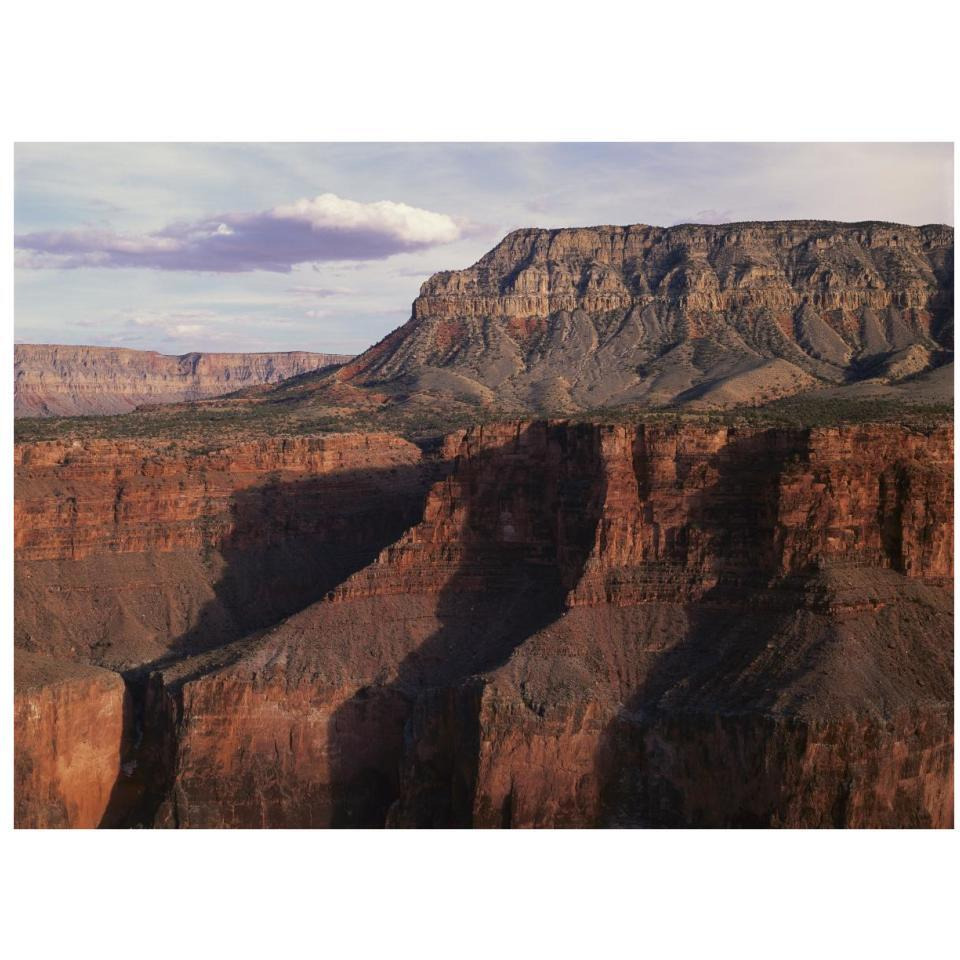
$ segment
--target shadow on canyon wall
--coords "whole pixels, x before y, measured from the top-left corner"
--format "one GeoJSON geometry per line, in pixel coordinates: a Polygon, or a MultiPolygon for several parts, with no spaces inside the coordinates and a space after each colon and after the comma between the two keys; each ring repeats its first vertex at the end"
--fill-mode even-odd
{"type": "MultiPolygon", "coordinates": [[[[225,562],[211,600],[199,612],[191,629],[170,641],[168,654],[123,673],[127,687],[122,767],[100,825],[106,827],[150,826],[169,789],[174,768],[176,744],[158,672],[202,653],[228,648],[233,642],[274,625],[323,598],[348,577],[373,561],[381,551],[421,518],[426,492],[444,468],[438,463],[423,463],[381,469],[353,470],[290,481],[277,480],[237,492],[232,499],[229,530],[220,543],[208,547],[208,563],[219,553],[225,562]]],[[[206,671],[200,660],[197,667],[183,682],[206,671]]]]}
{"type": "Polygon", "coordinates": [[[511,443],[475,454],[459,479],[468,486],[460,556],[455,571],[432,601],[439,627],[401,661],[390,683],[361,689],[337,710],[329,726],[331,767],[331,825],[338,827],[470,827],[479,755],[479,699],[484,685],[480,675],[506,662],[518,645],[562,615],[566,593],[580,576],[591,548],[605,490],[596,431],[592,427],[557,429],[537,423],[521,431],[511,443]],[[514,543],[504,531],[504,522],[524,532],[514,543]]]}
{"type": "MultiPolygon", "coordinates": [[[[317,790],[310,820],[338,827],[471,827],[477,784],[483,675],[505,663],[522,643],[563,616],[567,593],[579,580],[594,543],[608,484],[594,428],[528,426],[505,445],[481,451],[457,465],[455,478],[466,514],[454,517],[452,542],[427,545],[427,559],[444,579],[436,592],[410,596],[402,615],[438,624],[422,642],[409,641],[399,663],[385,664],[390,680],[365,684],[336,709],[328,724],[329,791],[317,790]]],[[[702,571],[708,586],[684,604],[682,620],[661,653],[626,659],[650,664],[618,697],[623,705],[599,736],[594,762],[596,809],[583,811],[583,826],[767,826],[783,804],[783,770],[764,767],[790,761],[769,753],[771,738],[783,735],[784,720],[776,727],[766,708],[810,666],[805,652],[757,673],[754,667],[788,624],[819,574],[815,568],[784,573],[778,518],[780,477],[790,464],[809,455],[805,431],[786,437],[778,430],[779,448],[761,434],[734,436],[710,460],[715,477],[689,501],[682,527],[661,530],[657,561],[702,571]]],[[[171,653],[127,678],[130,691],[129,749],[103,826],[150,825],[171,786],[176,757],[175,731],[156,704],[171,694],[150,674],[198,651],[221,647],[217,665],[230,661],[229,641],[267,627],[322,598],[422,519],[428,480],[405,467],[371,488],[369,476],[343,476],[335,487],[316,479],[290,484],[269,484],[236,496],[233,531],[222,549],[228,563],[209,611],[173,645],[171,653]],[[377,507],[343,512],[348,490],[377,507]]],[[[647,524],[652,522],[650,462],[640,433],[634,449],[634,469],[647,524]]],[[[638,630],[616,642],[636,644],[648,604],[634,606],[638,630]]],[[[841,824],[845,815],[841,789],[836,812],[823,814],[841,824]]],[[[678,487],[698,464],[678,463],[678,487]]],[[[897,544],[885,537],[895,567],[897,544]]],[[[207,670],[201,657],[191,678],[207,670]]],[[[382,625],[371,621],[372,638],[382,625]]]]}
{"type": "MultiPolygon", "coordinates": [[[[763,740],[762,716],[751,716],[745,739],[739,714],[749,710],[761,714],[777,691],[751,683],[749,670],[801,601],[803,573],[782,577],[777,525],[780,477],[790,463],[808,456],[807,434],[800,430],[790,442],[773,451],[763,434],[734,438],[711,459],[717,481],[701,491],[692,505],[690,526],[707,538],[709,557],[716,562],[715,583],[683,610],[684,630],[667,649],[655,657],[639,683],[623,697],[623,705],[601,734],[595,762],[599,802],[596,825],[624,827],[762,826],[763,796],[758,794],[754,812],[739,809],[735,796],[749,783],[757,784],[762,778],[760,750],[751,755],[746,739],[763,740]],[[696,796],[690,796],[678,759],[685,749],[695,755],[701,777],[696,796]],[[744,748],[742,752],[711,753],[710,736],[717,726],[730,728],[730,740],[744,748]],[[720,822],[726,814],[732,822],[720,822]]],[[[673,542],[671,561],[687,564],[686,542],[673,542]]],[[[777,680],[789,684],[787,672],[777,680]]]]}
{"type": "MultiPolygon", "coordinates": [[[[330,787],[326,821],[337,827],[458,827],[471,826],[479,755],[479,705],[484,673],[504,664],[518,646],[564,614],[566,594],[580,577],[592,546],[607,487],[594,428],[559,430],[537,423],[500,448],[483,450],[460,468],[468,491],[461,546],[454,571],[430,601],[439,627],[399,662],[389,683],[365,685],[337,709],[329,724],[330,787]],[[504,516],[525,532],[515,543],[503,533],[504,516]]],[[[212,602],[191,630],[175,641],[170,654],[127,676],[131,703],[130,748],[103,826],[150,825],[172,783],[176,748],[174,732],[159,717],[162,689],[150,674],[185,657],[263,629],[322,598],[422,518],[427,481],[406,469],[362,495],[377,508],[353,513],[346,522],[338,489],[358,492],[359,477],[342,476],[333,488],[324,477],[292,484],[268,484],[235,497],[233,531],[221,550],[228,563],[212,602]],[[316,500],[307,515],[336,517],[336,523],[295,521],[289,504],[316,500]],[[263,524],[271,525],[264,545],[263,524]]],[[[660,701],[681,682],[689,693],[747,666],[766,645],[777,618],[769,616],[769,629],[736,629],[754,597],[773,579],[778,562],[776,536],[777,478],[802,445],[787,444],[775,455],[756,437],[735,438],[713,457],[718,479],[695,498],[690,526],[710,540],[709,555],[719,560],[716,585],[687,609],[687,634],[659,657],[600,737],[595,768],[600,799],[597,823],[627,825],[674,825],[684,817],[669,781],[657,778],[644,747],[644,732],[660,701]]],[[[641,433],[633,457],[641,500],[649,495],[648,463],[641,433]]],[[[683,529],[669,533],[666,560],[686,564],[690,546],[683,529]]]]}
{"type": "MultiPolygon", "coordinates": [[[[692,512],[693,521],[717,545],[708,552],[721,561],[714,585],[684,609],[686,627],[622,699],[623,706],[601,736],[595,766],[600,792],[598,821],[621,826],[748,828],[777,826],[838,827],[863,825],[930,826],[940,817],[934,800],[926,801],[908,765],[898,768],[892,745],[897,736],[917,737],[920,724],[907,722],[907,734],[895,734],[891,719],[867,702],[905,664],[916,664],[930,689],[940,668],[913,655],[929,648],[930,608],[920,628],[915,620],[881,619],[901,604],[877,600],[876,590],[907,590],[901,517],[910,492],[899,466],[876,478],[881,555],[873,563],[825,562],[815,547],[804,560],[802,542],[784,543],[778,521],[781,477],[793,462],[810,457],[803,431],[778,450],[759,456],[751,438],[734,439],[715,459],[718,481],[703,492],[692,512]],[[840,591],[851,587],[861,606],[843,615],[829,612],[840,591]],[[878,770],[865,766],[891,762],[883,776],[898,783],[894,796],[884,795],[878,770]],[[837,705],[859,703],[857,720],[837,705]],[[818,738],[819,749],[807,751],[811,737],[818,738]]],[[[923,735],[937,742],[935,722],[923,735]]],[[[827,534],[816,528],[814,540],[827,534]]]]}

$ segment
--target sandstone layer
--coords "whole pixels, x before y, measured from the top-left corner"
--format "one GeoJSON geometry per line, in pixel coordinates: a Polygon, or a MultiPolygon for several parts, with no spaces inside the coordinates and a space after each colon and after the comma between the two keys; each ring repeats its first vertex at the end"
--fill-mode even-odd
{"type": "Polygon", "coordinates": [[[575,411],[619,404],[717,407],[753,403],[824,386],[897,381],[934,369],[952,358],[953,228],[940,225],[916,227],[893,224],[789,221],[665,227],[638,226],[514,231],[471,268],[436,274],[422,286],[409,322],[336,373],[336,382],[384,393],[405,402],[418,395],[441,396],[518,411],[575,411]]]}
{"type": "Polygon", "coordinates": [[[87,828],[100,826],[121,770],[121,755],[129,719],[129,704],[125,685],[120,675],[104,669],[40,657],[17,650],[15,674],[15,751],[14,764],[15,826],[25,828],[87,828]]]}
{"type": "Polygon", "coordinates": [[[150,749],[151,738],[144,744],[146,687],[140,675],[164,663],[222,645],[271,624],[321,598],[349,574],[365,565],[421,515],[424,495],[437,468],[414,445],[390,435],[346,435],[253,442],[200,455],[168,445],[105,442],[24,444],[15,450],[15,635],[18,671],[16,714],[18,824],[22,826],[119,826],[131,804],[143,801],[150,765],[126,756],[121,774],[120,754],[150,749]],[[125,719],[117,710],[127,697],[125,719]]]}
{"type": "Polygon", "coordinates": [[[23,649],[124,669],[134,668],[177,650],[195,651],[222,643],[277,620],[324,595],[350,573],[362,567],[417,518],[432,474],[418,447],[399,438],[381,434],[325,436],[256,441],[202,454],[190,453],[174,445],[107,441],[35,443],[15,447],[15,503],[14,508],[16,641],[23,649]]]}
{"type": "Polygon", "coordinates": [[[61,416],[126,413],[141,405],[189,401],[223,395],[246,387],[271,384],[349,360],[349,356],[298,351],[281,353],[193,353],[177,356],[121,348],[57,345],[15,344],[14,349],[14,411],[16,417],[61,416]]]}
{"type": "MultiPolygon", "coordinates": [[[[271,622],[246,620],[231,631],[192,631],[126,676],[138,738],[127,736],[106,824],[182,826],[949,826],[952,822],[952,427],[922,432],[886,424],[796,430],[639,424],[615,426],[535,422],[478,428],[452,435],[427,457],[413,447],[409,498],[393,529],[368,539],[369,559],[330,575],[322,595],[299,592],[271,622]]],[[[97,524],[61,518],[60,556],[21,561],[34,576],[48,564],[144,561],[146,544],[161,557],[167,542],[100,506],[97,524]]],[[[39,445],[20,451],[23,491],[42,481],[76,483],[91,466],[67,461],[69,450],[39,445]]],[[[258,538],[274,536],[275,499],[240,539],[237,556],[278,586],[283,576],[255,551],[258,538]]],[[[285,538],[343,502],[318,498],[307,509],[281,509],[285,538]]],[[[104,650],[74,629],[56,653],[92,663],[106,663],[104,650]]],[[[38,547],[31,525],[54,526],[41,509],[22,512],[18,540],[25,557],[38,547]]],[[[50,629],[25,630],[18,596],[18,644],[43,646],[50,629]]],[[[115,490],[115,468],[85,478],[90,490],[115,490]]],[[[279,463],[259,448],[227,458],[250,465],[279,463]]],[[[168,490],[190,489],[190,468],[170,467],[168,490]]],[[[307,457],[313,440],[289,451],[291,462],[307,457]]],[[[303,555],[332,548],[325,534],[303,555]]],[[[108,640],[118,629],[108,618],[98,630],[108,640]]]]}

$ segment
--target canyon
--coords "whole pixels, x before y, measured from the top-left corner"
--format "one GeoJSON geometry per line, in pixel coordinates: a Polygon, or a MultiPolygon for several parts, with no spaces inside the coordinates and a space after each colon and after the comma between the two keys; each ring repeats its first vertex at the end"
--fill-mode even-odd
{"type": "MultiPolygon", "coordinates": [[[[116,417],[19,420],[14,454],[15,816],[18,827],[941,828],[953,826],[953,228],[790,220],[786,222],[514,231],[469,269],[436,274],[423,285],[408,322],[358,357],[207,355],[71,359],[57,347],[37,361],[61,373],[65,413],[103,401],[116,417]]],[[[48,375],[24,376],[17,409],[56,412],[48,375]]]]}
{"type": "Polygon", "coordinates": [[[952,425],[921,432],[891,424],[799,429],[520,421],[458,431],[429,446],[363,434],[259,441],[205,455],[102,443],[22,445],[17,451],[17,821],[22,825],[232,827],[321,826],[949,826],[952,820],[952,425]],[[98,733],[79,760],[67,741],[49,739],[51,722],[98,733]]]}
{"type": "Polygon", "coordinates": [[[14,409],[16,418],[128,413],[140,405],[189,401],[219,396],[247,387],[271,384],[349,360],[349,356],[298,351],[283,353],[190,353],[179,356],[169,356],[150,351],[103,347],[24,344],[14,344],[14,409]]]}

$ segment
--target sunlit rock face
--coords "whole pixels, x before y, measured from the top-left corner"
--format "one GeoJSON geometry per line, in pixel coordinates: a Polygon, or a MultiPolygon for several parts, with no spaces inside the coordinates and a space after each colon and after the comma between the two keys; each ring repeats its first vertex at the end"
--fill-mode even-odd
{"type": "Polygon", "coordinates": [[[843,224],[819,220],[716,225],[635,226],[514,231],[470,269],[438,273],[423,285],[409,322],[339,371],[338,380],[392,393],[441,392],[477,403],[518,410],[573,411],[627,403],[653,407],[669,403],[708,407],[759,402],[813,388],[869,381],[894,382],[936,367],[952,357],[953,289],[953,229],[942,225],[915,227],[882,223],[843,224]]]}
{"type": "Polygon", "coordinates": [[[14,725],[15,729],[14,787],[15,795],[15,825],[20,828],[92,828],[100,825],[108,808],[115,783],[120,775],[125,732],[129,721],[129,701],[123,679],[113,671],[16,652],[14,725]]]}
{"type": "Polygon", "coordinates": [[[120,348],[56,345],[15,344],[14,353],[15,417],[64,416],[125,413],[141,405],[189,401],[219,396],[248,387],[270,384],[350,360],[349,356],[298,351],[271,353],[193,353],[177,356],[120,348]]]}

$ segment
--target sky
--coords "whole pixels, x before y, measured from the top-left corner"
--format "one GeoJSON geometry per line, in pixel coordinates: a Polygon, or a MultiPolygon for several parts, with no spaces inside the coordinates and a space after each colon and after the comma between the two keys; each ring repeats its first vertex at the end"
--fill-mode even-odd
{"type": "Polygon", "coordinates": [[[119,346],[178,354],[193,351],[313,351],[357,354],[406,320],[421,283],[436,271],[468,267],[514,228],[643,223],[666,226],[678,223],[779,219],[886,220],[907,224],[953,223],[953,148],[951,144],[625,143],[449,144],[136,144],[18,144],[15,149],[15,340],[19,342],[119,346]]]}

